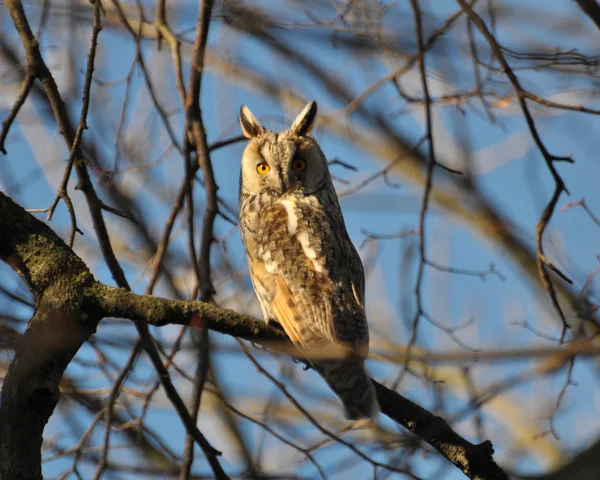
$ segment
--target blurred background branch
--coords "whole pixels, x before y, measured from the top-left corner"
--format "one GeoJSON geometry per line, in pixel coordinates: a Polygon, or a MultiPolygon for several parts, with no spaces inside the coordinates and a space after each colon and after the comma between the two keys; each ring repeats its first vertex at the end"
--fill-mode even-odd
{"type": "MultiPolygon", "coordinates": [[[[35,215],[46,213],[52,229],[65,240],[101,283],[184,302],[198,298],[248,317],[250,332],[261,313],[252,293],[237,229],[237,171],[243,146],[236,121],[240,103],[249,104],[273,129],[282,129],[308,99],[316,99],[322,112],[315,134],[328,157],[348,227],[368,270],[367,307],[372,334],[371,374],[389,390],[408,396],[489,457],[485,439],[494,442],[494,459],[512,476],[572,475],[593,479],[593,450],[600,426],[595,417],[598,388],[598,257],[600,198],[597,187],[598,88],[597,3],[500,0],[381,2],[374,0],[247,1],[83,0],[6,1],[0,8],[0,189],[35,215]],[[435,150],[435,169],[430,172],[430,148],[435,150]]],[[[305,371],[267,342],[249,350],[270,376],[262,374],[234,340],[189,329],[183,320],[160,328],[107,317],[72,358],[59,385],[62,394],[43,434],[43,475],[58,478],[211,478],[222,474],[258,478],[462,478],[430,445],[383,416],[376,426],[345,423],[335,399],[312,371],[305,371]],[[201,432],[223,454],[215,457],[197,434],[194,447],[191,431],[201,432]],[[332,438],[308,420],[282,390],[282,386],[332,438]],[[358,457],[344,442],[364,453],[358,457]]],[[[39,304],[10,268],[0,266],[0,342],[6,352],[0,364],[6,370],[39,304]]]]}

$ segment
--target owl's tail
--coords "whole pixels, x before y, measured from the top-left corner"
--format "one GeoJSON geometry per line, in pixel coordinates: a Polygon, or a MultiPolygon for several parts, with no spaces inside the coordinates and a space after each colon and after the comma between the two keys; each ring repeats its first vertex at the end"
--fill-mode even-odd
{"type": "Polygon", "coordinates": [[[364,359],[359,357],[348,357],[343,359],[329,360],[321,360],[317,362],[311,362],[313,367],[325,380],[331,388],[342,401],[344,405],[346,419],[353,420],[364,418],[375,419],[380,412],[380,408],[374,387],[364,367],[364,359]]]}

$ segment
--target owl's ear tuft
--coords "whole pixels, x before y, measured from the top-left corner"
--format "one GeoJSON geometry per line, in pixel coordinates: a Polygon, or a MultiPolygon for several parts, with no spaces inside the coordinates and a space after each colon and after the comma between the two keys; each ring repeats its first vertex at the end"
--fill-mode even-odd
{"type": "Polygon", "coordinates": [[[291,126],[290,130],[297,135],[301,136],[306,134],[310,132],[315,124],[315,120],[317,112],[317,103],[314,101],[310,101],[304,108],[296,118],[291,126]]]}
{"type": "Polygon", "coordinates": [[[240,121],[241,127],[243,134],[246,138],[253,138],[257,136],[261,133],[265,131],[264,127],[247,106],[243,105],[240,108],[240,121]]]}

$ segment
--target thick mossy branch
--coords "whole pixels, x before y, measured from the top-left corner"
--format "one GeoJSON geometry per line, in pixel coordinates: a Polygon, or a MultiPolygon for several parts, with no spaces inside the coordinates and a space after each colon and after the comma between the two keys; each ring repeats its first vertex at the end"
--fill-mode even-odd
{"type": "Polygon", "coordinates": [[[156,326],[163,326],[169,324],[188,325],[196,327],[207,327],[211,330],[245,339],[278,340],[288,340],[282,330],[269,326],[255,318],[204,302],[171,300],[159,297],[139,295],[120,288],[114,288],[97,283],[87,291],[87,305],[95,305],[97,311],[104,317],[119,317],[137,321],[141,321],[156,326]]]}
{"type": "Polygon", "coordinates": [[[85,303],[84,292],[96,282],[84,263],[52,230],[29,214],[0,192],[0,258],[6,262],[23,278],[35,297],[36,310],[27,330],[17,345],[14,358],[3,381],[0,414],[0,478],[41,479],[41,450],[43,430],[58,401],[59,395],[58,385],[64,371],[80,347],[93,333],[101,317],[90,312],[85,303]]]}
{"type": "MultiPolygon", "coordinates": [[[[80,289],[93,284],[94,279],[83,261],[46,225],[27,213],[21,208],[0,192],[0,259],[10,265],[22,278],[37,299],[49,288],[64,288],[65,294],[76,292],[81,293],[80,289]]],[[[70,301],[77,300],[71,297],[70,301]]]]}
{"type": "MultiPolygon", "coordinates": [[[[40,453],[43,430],[58,400],[58,383],[65,369],[79,348],[94,332],[98,321],[106,317],[118,317],[159,326],[173,324],[203,327],[236,337],[282,345],[283,349],[293,353],[289,341],[282,330],[251,317],[206,303],[179,301],[140,295],[122,289],[107,286],[96,281],[82,260],[46,225],[32,216],[0,192],[0,258],[9,264],[23,279],[34,293],[36,300],[36,312],[4,380],[0,413],[0,478],[41,478],[40,453]]],[[[508,479],[492,458],[493,450],[490,441],[475,446],[453,431],[445,421],[377,382],[373,381],[383,413],[432,446],[471,479],[508,479]]]]}

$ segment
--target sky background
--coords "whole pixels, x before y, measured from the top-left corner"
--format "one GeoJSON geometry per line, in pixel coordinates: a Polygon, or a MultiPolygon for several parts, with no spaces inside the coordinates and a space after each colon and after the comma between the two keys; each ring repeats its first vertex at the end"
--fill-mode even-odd
{"type": "MultiPolygon", "coordinates": [[[[332,165],[347,227],[367,269],[367,307],[373,351],[380,352],[408,342],[414,311],[418,237],[367,240],[365,232],[388,235],[417,228],[423,186],[408,177],[401,164],[389,177],[391,185],[379,178],[357,192],[346,194],[352,187],[384,168],[391,160],[353,141],[378,130],[359,115],[344,116],[345,103],[327,91],[299,62],[285,58],[223,20],[226,8],[218,7],[210,27],[208,68],[202,83],[201,105],[209,143],[240,134],[237,116],[240,104],[247,104],[268,128],[286,129],[300,109],[289,95],[268,96],[242,78],[226,75],[215,58],[242,66],[292,92],[302,101],[317,100],[321,122],[313,132],[327,157],[352,165],[356,171],[332,165]],[[338,121],[347,131],[337,135],[329,126],[338,121]]],[[[487,350],[557,345],[562,325],[549,300],[498,243],[482,236],[470,221],[433,202],[425,227],[428,257],[443,266],[485,272],[492,263],[501,274],[481,278],[425,268],[423,299],[426,312],[447,329],[467,324],[452,336],[422,318],[417,345],[432,352],[487,350]]],[[[137,66],[129,83],[125,81],[135,55],[135,45],[127,34],[107,20],[99,40],[98,64],[87,131],[84,138],[102,160],[105,176],[93,171],[93,180],[107,200],[107,179],[133,199],[153,238],[158,240],[183,175],[181,156],[173,149],[137,66]],[[122,114],[124,127],[117,137],[122,114]]],[[[597,361],[578,358],[553,428],[561,438],[541,434],[549,429],[547,418],[567,378],[566,368],[523,382],[515,380],[541,364],[535,360],[479,362],[469,365],[470,378],[478,391],[503,382],[515,384],[482,407],[484,438],[493,442],[499,464],[520,473],[544,472],[596,439],[600,428],[597,361]]],[[[461,105],[433,106],[433,134],[438,162],[462,171],[470,166],[477,189],[513,226],[517,237],[534,249],[535,225],[555,186],[513,97],[505,104],[493,97],[495,122],[490,121],[477,98],[461,105]]],[[[552,109],[529,103],[543,142],[552,154],[574,156],[575,164],[559,163],[558,169],[571,195],[562,195],[544,240],[548,257],[573,280],[577,292],[598,264],[600,229],[581,208],[561,209],[567,202],[584,198],[591,210],[600,215],[598,144],[600,130],[597,116],[552,109]]],[[[275,26],[269,31],[277,38],[308,57],[355,96],[404,62],[382,51],[370,53],[334,46],[328,28],[311,25],[313,18],[331,18],[334,12],[328,2],[315,2],[310,9],[299,2],[260,1],[256,4],[287,28],[275,26]]],[[[42,100],[29,100],[10,133],[6,155],[0,159],[0,189],[26,208],[43,208],[52,203],[68,152],[42,100]]],[[[497,10],[496,36],[504,47],[517,51],[571,51],[590,56],[598,55],[599,32],[573,1],[492,2],[497,10]]],[[[75,17],[68,6],[53,1],[42,39],[42,52],[68,104],[72,120],[78,119],[91,13],[85,2],[74,3],[75,17]]],[[[479,442],[461,364],[435,364],[404,377],[398,392],[451,422],[454,429],[474,443],[479,442]]],[[[233,404],[259,415],[265,397],[274,399],[281,410],[291,406],[240,352],[235,340],[212,333],[214,369],[233,404]]],[[[260,310],[252,292],[238,228],[219,218],[215,226],[219,244],[213,247],[214,280],[218,304],[260,317],[260,310]]],[[[596,69],[527,70],[531,62],[509,58],[524,88],[553,101],[599,108],[596,69]]],[[[426,59],[432,97],[474,87],[464,19],[438,42],[426,59]]],[[[314,372],[303,372],[300,365],[253,350],[261,364],[281,378],[304,406],[329,413],[331,425],[344,426],[339,403],[314,372]]],[[[389,83],[366,98],[365,109],[382,114],[396,134],[413,146],[423,137],[425,122],[423,105],[405,102],[389,83]]],[[[158,98],[180,143],[183,119],[168,48],[146,38],[139,43],[158,98]]],[[[129,221],[106,214],[117,255],[135,292],[142,293],[150,275],[148,246],[129,221]]],[[[76,238],[75,249],[101,282],[114,283],[100,256],[84,200],[72,179],[69,189],[84,236],[76,238]]],[[[237,214],[238,169],[244,142],[215,151],[211,156],[221,199],[237,214]]],[[[170,449],[181,453],[186,432],[160,390],[146,420],[170,449]]],[[[44,438],[64,448],[72,447],[91,421],[89,414],[62,406],[51,419],[44,438]],[[68,426],[63,415],[74,415],[80,430],[68,426]]],[[[331,478],[371,478],[373,469],[339,445],[325,447],[315,454],[331,478]]],[[[184,216],[178,218],[167,260],[180,295],[188,296],[194,281],[188,258],[184,216]]],[[[223,454],[223,465],[235,473],[241,455],[223,433],[223,423],[206,395],[198,427],[223,454]]],[[[115,344],[103,347],[117,366],[124,364],[137,334],[128,321],[102,321],[95,337],[115,344]]],[[[415,52],[413,18],[408,1],[392,4],[382,23],[399,50],[415,52]]],[[[313,479],[317,472],[300,454],[269,439],[264,446],[263,468],[274,471],[281,467],[313,479]]],[[[184,75],[187,79],[197,11],[196,2],[181,1],[168,12],[170,25],[183,41],[184,75]]],[[[86,389],[106,389],[107,379],[86,363],[98,361],[94,348],[85,347],[65,373],[86,389]]],[[[415,475],[436,479],[441,468],[449,480],[465,477],[434,454],[413,458],[399,448],[400,462],[411,457],[415,475]]],[[[0,65],[0,117],[5,118],[18,92],[20,77],[4,56],[0,65]]],[[[421,1],[426,36],[459,7],[452,1],[421,1]]],[[[321,437],[315,429],[295,418],[277,425],[291,440],[310,445],[321,437]]],[[[392,383],[402,366],[370,360],[367,365],[375,380],[392,383]]],[[[379,461],[390,462],[395,454],[377,448],[365,432],[348,436],[379,461]]],[[[4,5],[0,7],[0,41],[22,51],[4,5]]],[[[143,390],[153,385],[154,373],[145,357],[138,362],[131,380],[143,390]]],[[[0,286],[28,295],[20,280],[4,265],[0,265],[0,286]]],[[[0,295],[0,312],[26,319],[32,312],[0,295]]],[[[414,96],[422,95],[418,68],[401,77],[404,89],[414,96]]],[[[63,204],[49,225],[67,239],[70,223],[63,204]]],[[[451,174],[436,172],[433,182],[463,201],[464,194],[455,189],[451,174]]],[[[188,339],[177,363],[192,375],[196,356],[188,339]]],[[[47,477],[59,476],[73,461],[62,458],[43,464],[47,477]]],[[[179,326],[151,330],[166,346],[179,334],[179,326]]],[[[130,450],[115,448],[110,457],[121,463],[141,461],[130,450]]],[[[26,1],[26,11],[33,25],[40,24],[41,3],[26,1]]],[[[259,443],[262,433],[249,423],[239,424],[249,443],[259,443]]],[[[204,190],[197,184],[195,210],[199,231],[204,207],[204,190]]],[[[500,98],[512,89],[499,74],[491,85],[500,98]]],[[[192,386],[174,371],[173,378],[185,400],[192,386]]],[[[163,280],[154,294],[171,297],[176,294],[163,280]]],[[[145,18],[152,20],[156,2],[143,1],[145,18]]],[[[102,445],[103,425],[91,437],[88,445],[102,445]]],[[[193,472],[207,473],[200,452],[193,472]]],[[[381,424],[393,433],[399,428],[382,416],[381,424]]],[[[132,18],[138,18],[135,3],[125,3],[132,18]]],[[[137,474],[113,476],[108,472],[105,478],[135,478],[137,474]]],[[[140,403],[129,399],[133,411],[140,412],[140,403]]],[[[595,279],[587,289],[592,293],[599,287],[595,279]]],[[[480,36],[482,58],[489,55],[480,36]]],[[[564,303],[569,320],[574,312],[564,303]]],[[[115,445],[125,440],[116,432],[115,445]]],[[[95,466],[83,471],[90,478],[95,466]]],[[[477,11],[489,20],[483,7],[477,11]]]]}

